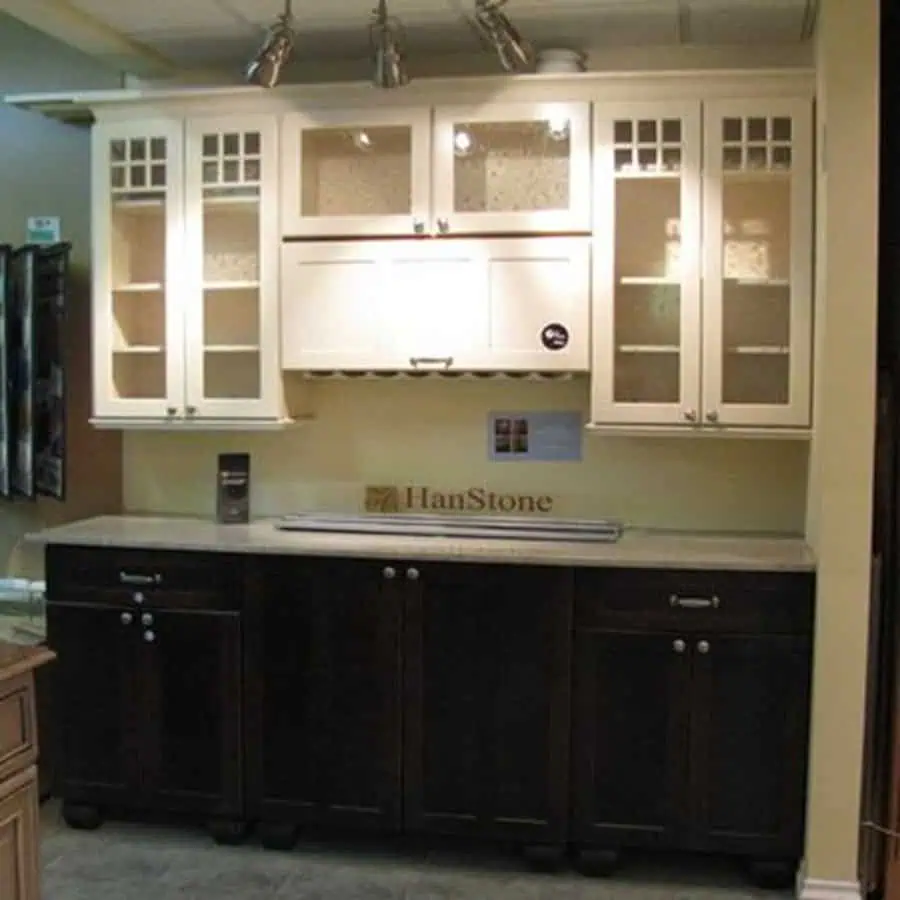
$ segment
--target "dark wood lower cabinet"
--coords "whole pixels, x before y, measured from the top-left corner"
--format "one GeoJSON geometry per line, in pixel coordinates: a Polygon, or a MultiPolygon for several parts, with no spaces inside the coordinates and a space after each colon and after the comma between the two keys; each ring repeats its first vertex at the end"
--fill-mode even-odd
{"type": "Polygon", "coordinates": [[[814,582],[808,575],[604,569],[291,557],[218,558],[213,555],[51,548],[48,559],[49,645],[58,655],[55,673],[60,791],[69,823],[92,828],[114,808],[203,815],[221,841],[240,838],[245,819],[257,824],[265,846],[287,848],[303,828],[455,836],[518,842],[543,863],[555,863],[572,844],[585,871],[610,871],[622,849],[642,847],[746,856],[771,883],[783,883],[802,852],[814,582]]]}

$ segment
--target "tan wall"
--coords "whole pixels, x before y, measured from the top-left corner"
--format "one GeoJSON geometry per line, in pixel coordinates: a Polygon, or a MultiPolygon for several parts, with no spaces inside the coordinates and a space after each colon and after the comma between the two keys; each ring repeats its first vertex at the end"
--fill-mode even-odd
{"type": "MultiPolygon", "coordinates": [[[[88,427],[90,378],[89,283],[90,239],[89,131],[69,127],[0,104],[0,241],[16,244],[24,242],[27,215],[60,215],[65,239],[73,241],[74,289],[68,326],[69,426],[68,500],[64,503],[44,499],[36,503],[0,501],[0,573],[9,571],[26,574],[40,571],[41,560],[33,554],[25,554],[19,545],[22,534],[46,525],[121,508],[121,441],[116,435],[96,432],[88,427]]],[[[0,15],[0,92],[57,90],[61,87],[110,88],[120,83],[116,75],[76,52],[62,46],[13,20],[0,15]]]]}
{"type": "Polygon", "coordinates": [[[812,449],[808,533],[817,550],[819,562],[808,833],[806,867],[808,877],[830,881],[856,880],[868,622],[877,292],[878,145],[878,0],[823,0],[817,54],[820,131],[818,298],[817,340],[819,351],[816,434],[812,449]]]}
{"type": "Polygon", "coordinates": [[[313,424],[283,433],[256,435],[131,433],[125,437],[125,503],[129,510],[210,515],[214,510],[214,482],[217,453],[230,450],[252,453],[254,514],[268,515],[314,508],[358,510],[364,483],[430,484],[451,489],[485,484],[498,490],[549,493],[557,496],[556,514],[578,516],[616,516],[638,525],[677,528],[765,530],[803,532],[807,445],[782,441],[585,438],[583,463],[488,463],[486,425],[489,410],[546,409],[587,410],[587,383],[397,382],[316,383],[312,389],[313,424]]]}

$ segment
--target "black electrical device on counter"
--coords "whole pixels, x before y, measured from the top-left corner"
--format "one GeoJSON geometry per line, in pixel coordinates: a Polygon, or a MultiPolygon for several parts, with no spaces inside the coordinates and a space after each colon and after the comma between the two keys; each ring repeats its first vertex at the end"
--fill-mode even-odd
{"type": "Polygon", "coordinates": [[[69,287],[70,243],[58,243],[50,245],[28,244],[8,253],[6,287],[3,298],[2,333],[3,402],[2,415],[5,437],[0,453],[5,458],[0,467],[0,495],[33,499],[41,494],[64,500],[66,487],[66,429],[65,326],[69,287]]]}

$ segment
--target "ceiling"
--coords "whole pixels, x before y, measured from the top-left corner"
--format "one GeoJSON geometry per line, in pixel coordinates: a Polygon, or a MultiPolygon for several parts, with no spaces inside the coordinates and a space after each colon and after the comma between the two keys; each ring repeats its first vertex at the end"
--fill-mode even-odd
{"type": "MultiPolygon", "coordinates": [[[[27,0],[0,0],[0,10],[127,71],[153,75],[174,74],[183,69],[240,70],[266,28],[283,9],[283,0],[27,0]]],[[[798,44],[810,37],[815,18],[816,0],[509,0],[508,15],[538,46],[583,49],[685,45],[697,46],[798,44]]],[[[299,35],[297,55],[305,61],[365,60],[367,53],[367,24],[376,0],[293,0],[299,35]]],[[[476,39],[463,17],[474,5],[474,0],[390,0],[390,12],[402,20],[407,33],[411,59],[428,54],[450,54],[477,51],[476,39]]]]}

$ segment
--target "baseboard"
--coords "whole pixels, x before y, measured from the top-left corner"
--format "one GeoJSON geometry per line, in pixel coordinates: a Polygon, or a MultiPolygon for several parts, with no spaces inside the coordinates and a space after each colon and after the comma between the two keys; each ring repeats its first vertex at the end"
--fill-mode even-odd
{"type": "Polygon", "coordinates": [[[803,878],[798,887],[798,900],[864,900],[859,882],[839,881],[833,881],[817,879],[803,878]]]}

